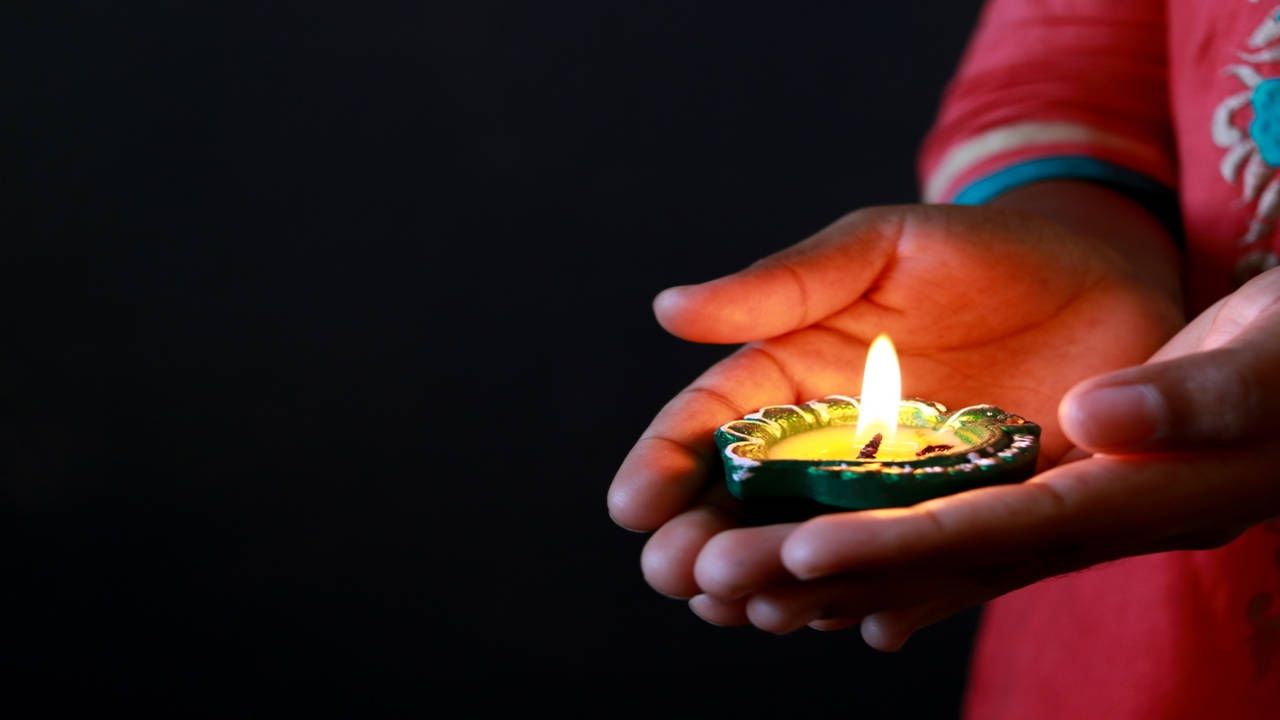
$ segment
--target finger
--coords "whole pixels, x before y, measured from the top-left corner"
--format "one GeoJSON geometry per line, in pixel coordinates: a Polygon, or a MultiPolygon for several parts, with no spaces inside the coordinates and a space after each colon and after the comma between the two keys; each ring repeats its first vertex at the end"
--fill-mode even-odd
{"type": "Polygon", "coordinates": [[[783,542],[783,564],[795,577],[806,580],[855,572],[931,575],[964,572],[980,587],[1013,587],[1123,556],[1183,548],[1216,547],[1247,527],[1280,511],[1273,484],[1259,481],[1280,458],[1280,447],[1258,446],[1245,453],[1205,453],[1197,457],[1173,456],[1121,457],[1101,455],[1058,466],[1024,483],[970,491],[905,508],[826,515],[805,522],[783,542]]]}
{"type": "Polygon", "coordinates": [[[885,573],[861,573],[778,586],[752,596],[748,604],[749,616],[753,622],[772,632],[787,632],[804,624],[813,625],[829,619],[838,627],[859,617],[863,639],[874,649],[897,652],[914,632],[1007,592],[1075,567],[1075,563],[1051,563],[1014,564],[1002,567],[944,569],[906,565],[885,573]]]}
{"type": "Polygon", "coordinates": [[[985,488],[927,501],[910,507],[827,514],[805,522],[784,541],[781,553],[784,567],[796,577],[805,580],[857,571],[866,572],[913,567],[929,569],[965,567],[980,570],[1016,562],[1053,563],[1085,548],[1088,534],[1128,507],[1113,486],[1105,484],[1107,464],[1099,469],[1097,458],[1081,460],[1056,468],[1025,483],[985,488]]]}
{"type": "Polygon", "coordinates": [[[751,597],[747,612],[753,623],[773,632],[784,632],[819,618],[883,615],[864,626],[869,644],[880,649],[895,650],[915,630],[965,608],[1036,581],[1120,557],[1167,550],[1213,548],[1230,541],[1244,529],[1280,511],[1272,483],[1259,482],[1280,459],[1280,447],[1266,446],[1263,450],[1138,458],[1097,456],[1057,467],[1024,484],[969,492],[910,508],[824,516],[803,524],[784,541],[783,564],[799,577],[817,577],[821,572],[839,574],[767,590],[751,597]],[[810,546],[793,557],[791,543],[810,546]],[[814,565],[792,565],[798,558],[814,565]]]}
{"type": "Polygon", "coordinates": [[[1226,328],[1226,323],[1217,322],[1231,296],[1222,298],[1187,324],[1152,355],[1146,362],[1160,362],[1192,353],[1221,346],[1226,341],[1223,335],[1226,328]]]}
{"type": "Polygon", "coordinates": [[[726,627],[742,626],[750,623],[745,610],[746,600],[722,600],[703,594],[692,597],[689,601],[690,609],[699,617],[710,624],[726,627]]]}
{"type": "Polygon", "coordinates": [[[1232,540],[1240,531],[1279,511],[1272,484],[1258,481],[1280,458],[1280,447],[1264,451],[1206,454],[1192,458],[1169,456],[1138,458],[1098,456],[1057,467],[1026,483],[964,493],[910,508],[826,515],[804,523],[783,542],[783,564],[798,577],[814,579],[771,588],[751,596],[747,610],[752,623],[771,632],[787,632],[820,618],[862,617],[920,607],[919,612],[883,616],[864,626],[871,646],[894,650],[917,628],[960,610],[1035,581],[1124,556],[1177,549],[1216,547],[1232,540]]]}
{"type": "Polygon", "coordinates": [[[796,389],[781,367],[769,355],[745,347],[714,366],[674,398],[661,410],[623,461],[609,489],[607,500],[610,515],[618,525],[635,530],[654,530],[689,505],[710,479],[721,472],[713,440],[714,431],[719,426],[764,405],[796,402],[796,389]]]}
{"type": "Polygon", "coordinates": [[[871,613],[864,617],[860,625],[861,636],[870,647],[885,652],[897,652],[918,631],[1031,582],[1038,578],[1030,577],[1015,578],[1011,576],[999,584],[973,583],[960,578],[950,583],[942,593],[916,605],[886,609],[871,613]]]}
{"type": "Polygon", "coordinates": [[[739,598],[776,582],[794,579],[783,566],[780,551],[784,540],[800,524],[793,523],[759,527],[731,529],[716,535],[703,547],[697,558],[694,571],[697,584],[704,592],[721,599],[739,598]]]}
{"type": "Polygon", "coordinates": [[[1063,430],[1075,444],[1098,453],[1142,453],[1220,447],[1258,438],[1267,432],[1280,407],[1280,303],[1280,273],[1241,296],[1247,300],[1260,286],[1274,291],[1269,303],[1228,303],[1218,310],[1212,326],[1203,332],[1206,340],[1215,344],[1210,349],[1124,370],[1087,381],[1070,390],[1060,405],[1059,417],[1063,430]]]}
{"type": "Polygon", "coordinates": [[[773,337],[809,325],[852,303],[870,286],[891,258],[903,221],[903,211],[895,208],[875,208],[852,213],[808,239],[728,276],[700,284],[667,288],[653,300],[657,319],[669,332],[691,341],[711,343],[738,343],[773,337]]]}
{"type": "Polygon", "coordinates": [[[1090,457],[1092,455],[1086,451],[1079,448],[1073,447],[1058,460],[1056,464],[1065,464],[1090,457]]]}
{"type": "Polygon", "coordinates": [[[826,632],[843,630],[859,625],[859,620],[847,618],[842,618],[838,619],[823,619],[810,622],[807,626],[815,630],[826,632]]]}
{"type": "Polygon", "coordinates": [[[876,603],[869,596],[868,589],[859,578],[837,578],[776,586],[750,596],[746,604],[747,615],[752,624],[765,631],[780,634],[789,633],[816,621],[833,618],[861,617],[872,610],[876,603]]]}
{"type": "Polygon", "coordinates": [[[1000,486],[934,500],[911,507],[828,514],[806,521],[784,541],[781,554],[784,567],[797,578],[807,580],[856,571],[873,571],[929,562],[941,565],[943,553],[955,553],[987,541],[1000,541],[996,533],[1041,532],[1042,525],[1061,511],[1061,505],[1039,492],[1029,491],[1023,486],[1000,486]]]}
{"type": "Polygon", "coordinates": [[[1208,350],[1228,344],[1243,330],[1266,311],[1272,308],[1280,296],[1280,272],[1274,269],[1256,276],[1235,292],[1222,299],[1202,315],[1212,318],[1201,340],[1201,349],[1208,350]]]}
{"type": "Polygon", "coordinates": [[[840,577],[778,585],[752,595],[747,602],[747,614],[753,625],[770,632],[788,633],[819,620],[861,618],[880,610],[914,605],[952,591],[949,586],[959,580],[947,572],[924,574],[872,574],[840,577]]]}
{"type": "Polygon", "coordinates": [[[700,505],[680,514],[664,525],[645,544],[641,554],[641,566],[644,578],[655,590],[670,597],[689,598],[702,592],[692,571],[698,554],[711,537],[736,525],[734,518],[723,509],[712,505],[700,505]]]}
{"type": "Polygon", "coordinates": [[[924,627],[940,621],[969,606],[967,605],[957,607],[958,603],[939,601],[935,601],[907,608],[888,610],[867,615],[860,623],[860,631],[863,639],[870,647],[883,652],[898,652],[915,632],[924,627]]]}
{"type": "Polygon", "coordinates": [[[1197,316],[1155,353],[1148,362],[1164,361],[1190,354],[1222,347],[1232,340],[1272,302],[1280,291],[1280,275],[1273,270],[1255,277],[1234,293],[1220,299],[1197,316]]]}
{"type": "Polygon", "coordinates": [[[886,652],[895,652],[901,649],[915,632],[942,621],[958,613],[1056,573],[1046,571],[1042,568],[1012,568],[998,577],[960,573],[955,575],[942,591],[918,604],[884,609],[865,615],[859,628],[864,641],[872,648],[886,652]]]}

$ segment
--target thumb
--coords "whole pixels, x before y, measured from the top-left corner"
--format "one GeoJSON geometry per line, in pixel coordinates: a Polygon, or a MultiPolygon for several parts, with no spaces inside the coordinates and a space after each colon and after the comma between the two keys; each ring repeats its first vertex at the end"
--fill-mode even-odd
{"type": "Polygon", "coordinates": [[[1257,315],[1227,343],[1214,349],[1188,354],[1170,360],[1131,368],[1083,382],[1067,393],[1059,408],[1059,421],[1067,437],[1080,447],[1101,453],[1133,453],[1190,450],[1225,446],[1255,440],[1266,433],[1280,411],[1280,307],[1257,315]]]}
{"type": "Polygon", "coordinates": [[[688,340],[707,343],[743,343],[777,336],[814,323],[852,303],[869,288],[893,256],[903,222],[904,211],[899,208],[876,208],[854,212],[801,243],[763,259],[738,272],[700,284],[671,287],[660,293],[654,300],[654,312],[660,324],[671,333],[688,340]]]}

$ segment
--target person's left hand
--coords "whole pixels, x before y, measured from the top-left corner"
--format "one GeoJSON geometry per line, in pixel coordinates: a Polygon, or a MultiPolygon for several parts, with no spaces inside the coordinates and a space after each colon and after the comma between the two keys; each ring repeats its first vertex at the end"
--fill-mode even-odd
{"type": "Polygon", "coordinates": [[[1122,557],[1178,549],[1220,547],[1252,525],[1280,513],[1280,443],[1271,433],[1280,409],[1280,268],[1259,276],[1199,316],[1143,365],[1089,379],[1073,388],[1059,406],[1059,422],[1070,441],[1095,455],[1061,465],[1022,484],[990,487],[934,500],[907,508],[822,515],[784,532],[747,528],[722,532],[702,549],[695,568],[715,617],[738,617],[772,632],[789,632],[807,625],[823,630],[859,625],[866,643],[881,650],[897,650],[916,630],[972,606],[1041,579],[1122,557]],[[778,552],[782,563],[770,567],[742,560],[778,552]]]}

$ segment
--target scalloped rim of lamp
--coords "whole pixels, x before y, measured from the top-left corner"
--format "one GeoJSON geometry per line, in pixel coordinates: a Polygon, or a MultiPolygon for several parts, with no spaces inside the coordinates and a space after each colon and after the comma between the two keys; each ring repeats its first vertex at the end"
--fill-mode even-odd
{"type": "Polygon", "coordinates": [[[951,413],[940,403],[914,398],[902,400],[899,406],[899,425],[953,432],[968,444],[964,448],[905,461],[855,460],[784,460],[768,458],[769,449],[777,442],[798,433],[834,425],[856,425],[860,409],[859,399],[841,395],[833,395],[796,405],[767,406],[718,428],[714,436],[724,464],[728,489],[739,499],[768,498],[806,498],[838,508],[857,509],[905,506],[936,497],[991,485],[1020,482],[1033,476],[1039,447],[1040,426],[991,405],[972,405],[951,413]]]}

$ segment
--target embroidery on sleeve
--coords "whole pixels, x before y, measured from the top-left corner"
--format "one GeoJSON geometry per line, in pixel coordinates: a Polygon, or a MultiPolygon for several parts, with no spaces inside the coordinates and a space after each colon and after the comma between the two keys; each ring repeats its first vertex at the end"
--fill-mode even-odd
{"type": "Polygon", "coordinates": [[[1230,95],[1215,108],[1212,118],[1211,137],[1216,146],[1225,150],[1219,166],[1220,173],[1226,182],[1241,186],[1238,207],[1253,206],[1253,214],[1248,227],[1238,240],[1241,253],[1235,269],[1235,281],[1240,284],[1257,274],[1280,264],[1274,246],[1277,224],[1280,219],[1280,138],[1280,79],[1263,76],[1255,66],[1262,64],[1280,62],[1280,6],[1274,7],[1246,41],[1247,51],[1236,52],[1242,62],[1223,67],[1223,73],[1235,77],[1245,88],[1230,95]]]}

